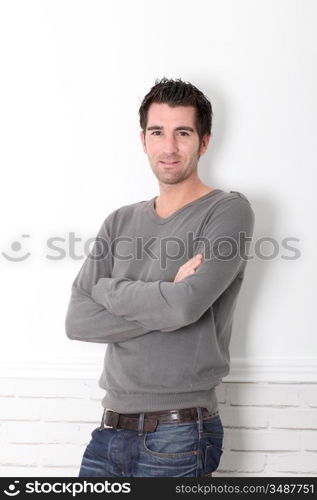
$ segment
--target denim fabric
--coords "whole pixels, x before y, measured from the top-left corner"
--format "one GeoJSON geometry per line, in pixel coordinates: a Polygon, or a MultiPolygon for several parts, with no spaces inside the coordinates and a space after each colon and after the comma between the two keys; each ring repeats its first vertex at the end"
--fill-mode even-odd
{"type": "Polygon", "coordinates": [[[91,439],[84,453],[78,477],[199,477],[209,475],[218,468],[223,451],[222,449],[224,432],[220,416],[218,414],[203,420],[197,407],[198,413],[197,422],[183,423],[159,424],[154,432],[145,432],[141,434],[137,432],[123,429],[97,428],[92,431],[91,439]]]}

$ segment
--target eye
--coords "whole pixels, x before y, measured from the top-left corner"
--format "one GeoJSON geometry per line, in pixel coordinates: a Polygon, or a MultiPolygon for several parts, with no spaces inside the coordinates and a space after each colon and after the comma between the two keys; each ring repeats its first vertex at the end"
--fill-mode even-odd
{"type": "Polygon", "coordinates": [[[186,131],[181,131],[179,132],[181,136],[189,136],[189,133],[186,131]]]}
{"type": "Polygon", "coordinates": [[[153,135],[160,135],[161,133],[161,131],[157,130],[154,131],[150,134],[153,135]]]}

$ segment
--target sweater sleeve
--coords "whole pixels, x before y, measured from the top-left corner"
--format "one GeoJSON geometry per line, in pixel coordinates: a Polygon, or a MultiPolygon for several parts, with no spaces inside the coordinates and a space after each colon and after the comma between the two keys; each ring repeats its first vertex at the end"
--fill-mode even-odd
{"type": "Polygon", "coordinates": [[[136,281],[125,278],[101,278],[92,289],[92,296],[95,301],[103,305],[110,311],[131,321],[137,321],[145,328],[150,328],[167,332],[176,330],[191,323],[196,322],[227,288],[239,274],[242,279],[247,261],[247,250],[252,238],[254,226],[254,213],[248,200],[242,197],[224,200],[216,206],[205,227],[204,234],[204,252],[196,249],[195,254],[203,252],[203,261],[195,272],[177,283],[159,280],[152,282],[136,281]]]}
{"type": "Polygon", "coordinates": [[[99,279],[107,276],[111,276],[111,266],[110,227],[112,218],[116,212],[114,210],[107,218],[102,225],[95,240],[92,250],[86,259],[72,284],[71,293],[66,315],[65,324],[66,335],[71,339],[89,342],[101,343],[120,342],[149,333],[153,328],[147,328],[143,326],[136,320],[128,320],[109,311],[102,305],[95,302],[91,296],[91,291],[93,286],[99,279]]]}

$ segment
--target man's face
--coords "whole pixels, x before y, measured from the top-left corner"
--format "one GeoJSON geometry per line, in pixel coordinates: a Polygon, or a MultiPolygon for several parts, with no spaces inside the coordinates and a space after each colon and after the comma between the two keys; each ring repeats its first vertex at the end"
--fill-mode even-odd
{"type": "Polygon", "coordinates": [[[196,128],[195,119],[195,115],[196,109],[192,106],[181,106],[171,107],[167,104],[163,103],[153,103],[149,106],[147,125],[145,132],[141,131],[141,138],[144,151],[147,155],[152,169],[156,177],[161,183],[170,184],[176,184],[186,179],[191,176],[196,176],[197,168],[199,157],[206,151],[211,136],[206,134],[200,144],[199,136],[196,128]]]}

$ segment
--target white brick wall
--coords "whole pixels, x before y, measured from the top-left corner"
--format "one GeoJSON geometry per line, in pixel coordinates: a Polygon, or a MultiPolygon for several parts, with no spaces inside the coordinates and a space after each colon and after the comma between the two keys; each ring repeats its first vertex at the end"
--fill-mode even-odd
{"type": "Polygon", "coordinates": [[[77,477],[82,456],[92,431],[100,422],[102,411],[101,399],[105,393],[98,386],[97,380],[42,379],[28,378],[0,378],[0,476],[68,476],[77,477]]]}
{"type": "MultiPolygon", "coordinates": [[[[105,393],[98,387],[97,380],[42,379],[2,377],[0,383],[0,476],[68,476],[77,477],[82,456],[93,429],[99,425],[102,413],[101,400],[105,393]]],[[[317,476],[317,383],[307,383],[223,382],[217,389],[221,418],[225,429],[224,448],[220,466],[213,476],[317,476]]]]}

